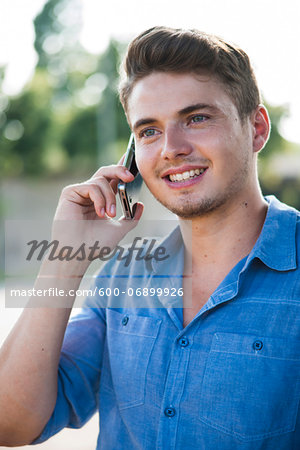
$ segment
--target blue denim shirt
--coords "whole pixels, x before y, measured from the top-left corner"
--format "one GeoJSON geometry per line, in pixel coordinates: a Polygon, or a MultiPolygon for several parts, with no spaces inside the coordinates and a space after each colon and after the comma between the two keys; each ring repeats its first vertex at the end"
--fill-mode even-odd
{"type": "MultiPolygon", "coordinates": [[[[183,328],[181,319],[173,307],[151,308],[113,307],[99,308],[103,299],[87,298],[87,307],[72,319],[67,329],[59,367],[57,404],[50,420],[42,434],[34,443],[42,442],[65,427],[81,427],[98,409],[100,413],[100,430],[97,449],[164,450],[178,449],[229,450],[284,450],[300,448],[300,414],[299,409],[300,373],[300,216],[297,211],[281,203],[274,197],[268,197],[269,207],[263,230],[251,253],[234,267],[187,327],[183,328]]],[[[178,229],[164,243],[177,250],[173,256],[173,266],[179,268],[182,264],[182,245],[178,229]]],[[[111,277],[111,283],[116,283],[116,278],[110,275],[124,276],[121,263],[108,262],[95,283],[99,283],[106,277],[111,277]]]]}

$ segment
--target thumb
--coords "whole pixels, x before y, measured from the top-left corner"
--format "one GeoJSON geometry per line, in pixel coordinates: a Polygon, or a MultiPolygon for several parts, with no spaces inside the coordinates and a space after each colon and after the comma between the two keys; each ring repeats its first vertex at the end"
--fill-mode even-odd
{"type": "Polygon", "coordinates": [[[133,206],[134,215],[133,219],[126,219],[124,215],[118,220],[122,227],[122,229],[126,229],[126,234],[130,231],[135,227],[136,227],[142,215],[144,208],[144,207],[143,203],[139,202],[133,206]]]}
{"type": "MultiPolygon", "coordinates": [[[[113,240],[116,244],[122,240],[130,231],[136,227],[138,223],[143,212],[144,206],[141,202],[136,204],[135,214],[133,219],[126,219],[124,215],[119,219],[115,221],[116,220],[113,221],[114,225],[114,236],[113,240]]],[[[112,221],[112,219],[109,220],[112,221]]]]}

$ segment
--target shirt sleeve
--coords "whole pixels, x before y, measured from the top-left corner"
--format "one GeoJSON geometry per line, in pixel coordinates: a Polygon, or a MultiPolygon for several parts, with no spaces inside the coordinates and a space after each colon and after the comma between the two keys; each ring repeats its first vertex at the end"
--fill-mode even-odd
{"type": "MultiPolygon", "coordinates": [[[[104,314],[102,308],[93,308],[86,306],[77,315],[71,318],[66,330],[58,371],[58,388],[56,405],[51,417],[40,436],[31,443],[37,444],[45,441],[65,427],[74,428],[80,428],[90,419],[97,409],[99,382],[106,328],[104,314]]],[[[87,299],[86,305],[89,303],[87,299]]]]}
{"type": "MultiPolygon", "coordinates": [[[[78,315],[71,318],[66,330],[58,371],[58,388],[56,405],[52,415],[41,434],[32,444],[37,444],[45,441],[65,427],[74,428],[81,428],[98,409],[98,395],[106,332],[106,309],[109,305],[109,296],[96,294],[86,298],[83,307],[78,315]]],[[[118,261],[116,255],[102,266],[95,279],[91,292],[100,288],[112,287],[116,279],[120,282],[123,278],[127,279],[130,267],[126,267],[124,260],[118,261]]]]}

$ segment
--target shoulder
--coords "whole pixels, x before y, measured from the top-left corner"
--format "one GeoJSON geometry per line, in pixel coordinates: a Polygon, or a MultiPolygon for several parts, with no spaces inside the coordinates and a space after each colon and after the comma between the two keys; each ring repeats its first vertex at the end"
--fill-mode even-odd
{"type": "Polygon", "coordinates": [[[135,236],[128,244],[119,244],[104,260],[105,262],[97,276],[109,276],[113,274],[123,275],[134,274],[144,275],[148,276],[157,271],[164,266],[166,261],[170,262],[181,257],[183,250],[183,243],[179,227],[175,227],[170,233],[163,237],[155,236],[135,236]]]}
{"type": "Polygon", "coordinates": [[[122,305],[136,301],[134,294],[144,287],[150,288],[155,283],[159,283],[159,280],[173,279],[182,276],[182,272],[184,263],[184,248],[180,232],[177,228],[165,237],[150,237],[134,238],[129,244],[123,245],[118,245],[111,254],[107,257],[105,262],[93,277],[92,298],[86,301],[90,306],[94,305],[97,307],[119,307],[122,302],[122,305]]]}

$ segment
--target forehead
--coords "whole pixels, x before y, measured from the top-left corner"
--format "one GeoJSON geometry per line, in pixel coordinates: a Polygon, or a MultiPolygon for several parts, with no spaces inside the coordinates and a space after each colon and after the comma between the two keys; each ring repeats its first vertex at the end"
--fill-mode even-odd
{"type": "Polygon", "coordinates": [[[128,99],[128,117],[131,124],[145,116],[158,118],[174,114],[178,111],[192,104],[200,103],[212,105],[217,109],[224,113],[233,112],[237,112],[235,105],[225,90],[224,85],[216,77],[209,75],[161,73],[162,72],[155,72],[147,76],[136,82],[128,99]]]}

